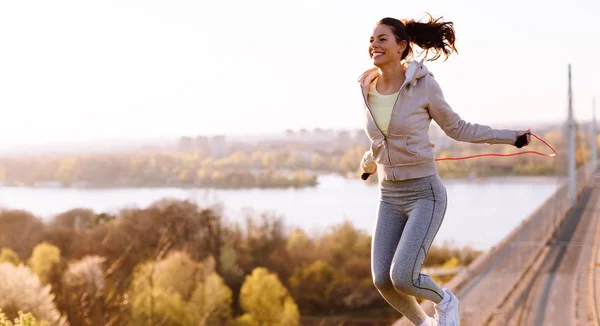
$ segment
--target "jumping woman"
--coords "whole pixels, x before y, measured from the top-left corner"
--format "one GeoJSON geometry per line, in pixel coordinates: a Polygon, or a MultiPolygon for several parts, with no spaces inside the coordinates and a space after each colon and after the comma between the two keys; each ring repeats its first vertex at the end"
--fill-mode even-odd
{"type": "Polygon", "coordinates": [[[371,142],[370,150],[365,153],[361,162],[361,169],[366,175],[378,172],[380,194],[377,219],[372,242],[372,273],[374,285],[389,304],[416,325],[460,326],[458,298],[448,289],[443,289],[427,275],[420,272],[423,262],[444,218],[447,205],[447,192],[438,174],[434,156],[434,146],[427,136],[432,118],[449,137],[462,142],[512,145],[520,148],[530,143],[530,131],[502,130],[464,121],[446,102],[439,84],[422,63],[430,52],[435,55],[427,61],[437,60],[442,54],[446,58],[456,50],[453,23],[430,17],[429,22],[403,21],[392,18],[385,18],[377,22],[370,38],[369,54],[374,66],[361,75],[359,79],[364,99],[366,118],[365,131],[371,142]],[[418,303],[415,297],[433,301],[435,305],[435,316],[430,318],[418,303]],[[421,61],[414,61],[412,45],[416,45],[427,52],[421,61]]]}

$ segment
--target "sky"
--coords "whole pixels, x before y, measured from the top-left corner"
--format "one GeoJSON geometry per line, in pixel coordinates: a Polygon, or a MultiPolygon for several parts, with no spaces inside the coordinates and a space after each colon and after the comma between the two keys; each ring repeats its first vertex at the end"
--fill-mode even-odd
{"type": "Polygon", "coordinates": [[[575,117],[580,121],[592,119],[592,96],[600,96],[600,37],[596,23],[600,10],[600,2],[591,0],[564,1],[512,0],[497,2],[470,1],[310,0],[129,1],[58,1],[0,1],[0,147],[100,140],[157,138],[199,135],[277,132],[290,128],[362,128],[364,115],[357,77],[372,65],[367,52],[369,38],[376,21],[384,17],[424,19],[428,13],[454,23],[459,54],[426,64],[438,80],[451,107],[467,121],[496,126],[563,121],[567,115],[567,66],[571,63],[575,117]]]}

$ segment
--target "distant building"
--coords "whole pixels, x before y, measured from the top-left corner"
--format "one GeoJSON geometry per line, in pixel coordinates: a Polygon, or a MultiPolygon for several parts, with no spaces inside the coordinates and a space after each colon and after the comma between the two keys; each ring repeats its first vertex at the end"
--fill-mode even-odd
{"type": "Polygon", "coordinates": [[[307,129],[303,128],[301,129],[300,129],[298,133],[301,139],[301,140],[306,141],[310,135],[310,133],[307,129]]]}
{"type": "Polygon", "coordinates": [[[177,145],[177,150],[181,152],[190,152],[192,149],[192,138],[190,137],[181,137],[178,142],[177,145]]]}
{"type": "Polygon", "coordinates": [[[195,152],[206,153],[210,152],[210,144],[209,137],[205,136],[198,135],[194,140],[193,147],[195,152]]]}
{"type": "Polygon", "coordinates": [[[218,136],[213,136],[210,140],[210,155],[216,158],[220,158],[229,155],[231,150],[229,145],[226,140],[225,136],[221,135],[216,135],[218,136]]]}
{"type": "Polygon", "coordinates": [[[288,128],[285,132],[285,136],[288,137],[293,137],[295,136],[295,132],[293,130],[289,129],[288,128]]]}

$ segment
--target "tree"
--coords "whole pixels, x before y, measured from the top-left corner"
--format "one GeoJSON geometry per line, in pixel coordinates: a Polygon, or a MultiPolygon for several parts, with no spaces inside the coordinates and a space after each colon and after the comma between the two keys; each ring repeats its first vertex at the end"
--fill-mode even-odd
{"type": "Polygon", "coordinates": [[[92,227],[95,219],[96,215],[93,210],[89,209],[81,208],[75,208],[57,215],[54,218],[52,222],[52,226],[57,227],[63,227],[72,229],[77,230],[87,229],[92,227]]]}
{"type": "Polygon", "coordinates": [[[337,265],[335,266],[342,265],[347,261],[347,259],[354,256],[360,239],[365,237],[364,231],[355,228],[351,221],[347,220],[337,225],[333,226],[331,232],[322,240],[325,240],[325,244],[328,245],[332,256],[332,264],[337,265]]]}
{"type": "Polygon", "coordinates": [[[47,283],[49,279],[51,273],[53,269],[60,261],[60,257],[61,253],[59,248],[53,245],[46,242],[42,242],[35,247],[31,256],[28,262],[28,264],[33,272],[39,276],[41,283],[47,283]]]}
{"type": "Polygon", "coordinates": [[[193,174],[192,170],[185,168],[179,173],[178,179],[180,183],[185,185],[189,185],[194,181],[193,174]]]}
{"type": "Polygon", "coordinates": [[[0,308],[0,326],[44,326],[43,324],[39,323],[34,316],[30,313],[26,314],[20,311],[15,319],[14,318],[14,323],[7,319],[5,315],[0,308]]]}
{"type": "Polygon", "coordinates": [[[220,276],[213,272],[207,276],[204,282],[198,284],[185,308],[188,325],[225,325],[231,318],[231,312],[232,292],[225,284],[223,280],[220,276]]]}
{"type": "Polygon", "coordinates": [[[259,267],[254,269],[251,275],[247,276],[240,292],[240,303],[242,308],[246,313],[237,320],[244,325],[259,325],[263,326],[288,325],[290,326],[299,325],[299,312],[297,306],[285,287],[281,283],[277,275],[269,272],[266,268],[259,267]]]}
{"type": "Polygon", "coordinates": [[[273,269],[278,266],[272,265],[271,257],[276,250],[285,246],[284,226],[282,217],[267,213],[262,213],[256,218],[252,214],[246,215],[246,237],[242,245],[242,253],[240,256],[240,264],[244,270],[249,271],[256,267],[261,266],[273,269]]]}
{"type": "Polygon", "coordinates": [[[326,262],[319,260],[310,265],[305,268],[296,271],[290,279],[290,287],[294,297],[303,311],[312,312],[331,312],[332,295],[337,285],[336,282],[337,277],[336,272],[332,266],[326,262]]]}
{"type": "Polygon", "coordinates": [[[40,220],[28,212],[21,210],[4,210],[0,209],[0,247],[9,247],[13,248],[19,257],[29,257],[35,245],[39,243],[44,235],[45,226],[40,220]]]}
{"type": "Polygon", "coordinates": [[[132,316],[134,324],[139,325],[163,323],[171,325],[201,325],[226,324],[231,317],[231,306],[232,295],[231,291],[214,271],[214,263],[210,257],[202,263],[192,260],[186,252],[171,252],[164,260],[144,262],[137,266],[133,274],[130,291],[132,316]]]}
{"type": "Polygon", "coordinates": [[[298,228],[294,228],[288,237],[286,244],[286,250],[290,257],[292,261],[297,262],[297,265],[302,265],[308,261],[313,260],[314,254],[314,245],[307,235],[302,229],[298,228]]]}
{"type": "Polygon", "coordinates": [[[45,286],[41,284],[39,279],[30,269],[23,265],[17,266],[3,262],[0,266],[0,294],[0,308],[6,315],[8,319],[18,318],[18,311],[29,312],[39,320],[48,322],[52,325],[68,325],[66,318],[61,316],[54,303],[54,295],[52,294],[50,285],[45,286]]]}
{"type": "Polygon", "coordinates": [[[15,266],[20,264],[20,260],[17,254],[12,249],[5,247],[3,247],[0,252],[0,263],[9,263],[15,265],[15,266]]]}
{"type": "Polygon", "coordinates": [[[241,268],[237,262],[237,254],[234,248],[227,245],[222,248],[221,253],[219,260],[219,271],[228,285],[240,286],[242,283],[244,272],[241,268]]]}
{"type": "Polygon", "coordinates": [[[78,162],[77,158],[73,157],[65,157],[60,160],[57,171],[56,170],[56,175],[59,181],[61,181],[67,185],[70,185],[76,177],[76,166],[81,162],[78,162]]]}
{"type": "Polygon", "coordinates": [[[86,256],[83,259],[69,263],[67,268],[62,277],[62,291],[66,297],[67,305],[69,312],[69,320],[76,325],[96,325],[105,324],[102,312],[103,296],[103,292],[105,285],[105,280],[102,266],[106,259],[98,256],[86,256]]]}
{"type": "Polygon", "coordinates": [[[327,162],[322,156],[316,153],[315,153],[311,155],[310,168],[314,170],[326,170],[328,169],[327,162]]]}
{"type": "Polygon", "coordinates": [[[301,160],[298,154],[296,153],[290,153],[287,158],[285,162],[284,166],[289,168],[292,169],[299,168],[299,167],[301,160]]]}
{"type": "Polygon", "coordinates": [[[220,264],[221,250],[225,243],[224,234],[225,227],[224,225],[222,216],[214,209],[202,209],[197,214],[195,219],[197,222],[197,230],[195,236],[197,240],[198,246],[197,250],[194,250],[199,254],[194,258],[201,260],[205,259],[210,256],[218,258],[216,269],[220,271],[220,264]]]}

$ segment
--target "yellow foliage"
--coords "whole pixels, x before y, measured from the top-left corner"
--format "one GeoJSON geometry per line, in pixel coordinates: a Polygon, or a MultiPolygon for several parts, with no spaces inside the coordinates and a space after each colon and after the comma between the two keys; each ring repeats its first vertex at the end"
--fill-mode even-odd
{"type": "Polygon", "coordinates": [[[188,321],[188,325],[217,325],[224,320],[228,320],[231,314],[232,291],[226,285],[221,277],[215,273],[211,273],[204,282],[197,285],[186,307],[186,318],[188,321]]]}
{"type": "Polygon", "coordinates": [[[456,268],[460,266],[460,262],[458,258],[456,257],[452,257],[452,258],[445,262],[442,267],[444,268],[448,268],[448,269],[452,268],[456,268]]]}
{"type": "Polygon", "coordinates": [[[42,242],[34,247],[33,253],[28,262],[28,264],[33,272],[39,276],[41,283],[47,283],[49,275],[52,270],[54,266],[60,262],[61,253],[59,248],[47,242],[42,242]]]}
{"type": "Polygon", "coordinates": [[[237,320],[247,325],[275,326],[278,325],[287,325],[292,326],[299,325],[299,312],[297,306],[285,287],[281,283],[277,275],[271,273],[265,268],[260,267],[254,269],[251,275],[247,276],[240,292],[240,306],[247,313],[237,320]]]}
{"type": "Polygon", "coordinates": [[[231,312],[232,292],[218,275],[214,273],[212,264],[209,260],[202,263],[194,261],[185,252],[173,252],[163,260],[156,262],[150,261],[138,265],[134,271],[130,291],[132,316],[136,326],[163,320],[172,325],[192,326],[199,325],[213,325],[225,323],[231,318],[231,312]]]}
{"type": "Polygon", "coordinates": [[[290,280],[290,286],[296,300],[303,306],[309,306],[311,307],[328,305],[332,298],[333,292],[337,284],[338,275],[332,266],[326,262],[319,260],[302,269],[296,270],[290,280]]]}
{"type": "Polygon", "coordinates": [[[17,254],[11,249],[5,247],[1,249],[0,254],[0,263],[9,263],[15,265],[15,266],[20,264],[20,260],[17,254]]]}
{"type": "Polygon", "coordinates": [[[204,179],[208,176],[208,172],[203,168],[197,170],[196,174],[199,179],[204,179]]]}
{"type": "Polygon", "coordinates": [[[303,230],[298,228],[294,228],[290,234],[287,241],[286,246],[286,250],[291,254],[297,253],[306,249],[310,242],[306,234],[303,230]]]}
{"type": "Polygon", "coordinates": [[[21,311],[18,312],[18,317],[15,318],[14,321],[10,321],[2,311],[0,308],[0,326],[48,326],[48,323],[44,322],[38,322],[34,316],[30,313],[24,313],[21,311]]]}

